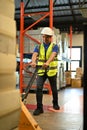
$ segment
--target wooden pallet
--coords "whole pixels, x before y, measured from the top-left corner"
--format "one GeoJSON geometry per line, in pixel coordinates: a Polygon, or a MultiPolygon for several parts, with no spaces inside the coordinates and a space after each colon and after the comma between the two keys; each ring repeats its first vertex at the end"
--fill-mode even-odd
{"type": "Polygon", "coordinates": [[[20,120],[18,128],[18,130],[42,130],[39,126],[39,125],[34,119],[30,113],[27,109],[25,105],[24,105],[22,101],[21,102],[21,108],[22,112],[21,110],[20,120]]]}

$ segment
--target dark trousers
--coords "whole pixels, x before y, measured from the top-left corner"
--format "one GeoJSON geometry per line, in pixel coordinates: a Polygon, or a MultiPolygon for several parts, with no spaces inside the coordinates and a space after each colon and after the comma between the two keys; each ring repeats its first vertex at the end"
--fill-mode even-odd
{"type": "Polygon", "coordinates": [[[41,108],[43,106],[42,102],[43,94],[43,87],[44,83],[48,77],[48,81],[49,80],[52,92],[53,99],[52,103],[53,101],[53,105],[58,105],[58,97],[57,84],[57,75],[50,77],[45,74],[42,76],[38,76],[37,79],[37,87],[36,96],[37,104],[37,108],[41,108]]]}

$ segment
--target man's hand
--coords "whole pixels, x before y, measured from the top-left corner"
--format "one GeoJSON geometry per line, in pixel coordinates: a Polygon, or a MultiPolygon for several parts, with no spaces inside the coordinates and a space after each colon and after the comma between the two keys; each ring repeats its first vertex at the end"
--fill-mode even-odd
{"type": "Polygon", "coordinates": [[[54,59],[57,54],[56,52],[52,52],[52,53],[48,60],[43,64],[43,68],[47,68],[49,66],[50,62],[54,60],[54,59]]]}
{"type": "Polygon", "coordinates": [[[36,62],[33,62],[29,65],[31,65],[31,67],[35,68],[36,66],[36,62]]]}
{"type": "Polygon", "coordinates": [[[47,62],[45,62],[42,67],[45,68],[47,68],[49,65],[49,63],[47,62]]]}

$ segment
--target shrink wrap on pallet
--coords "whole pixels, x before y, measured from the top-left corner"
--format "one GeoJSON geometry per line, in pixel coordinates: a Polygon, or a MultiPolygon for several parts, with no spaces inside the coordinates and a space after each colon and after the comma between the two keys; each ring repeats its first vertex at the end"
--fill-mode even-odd
{"type": "Polygon", "coordinates": [[[12,54],[16,55],[16,38],[14,38],[1,34],[0,35],[0,52],[8,54],[12,54]]]}
{"type": "Polygon", "coordinates": [[[15,11],[15,7],[14,0],[0,0],[0,14],[4,14],[3,15],[11,18],[14,19],[15,11]]]}
{"type": "Polygon", "coordinates": [[[14,20],[15,8],[14,0],[0,0],[0,130],[11,130],[17,127],[18,127],[20,118],[21,107],[20,100],[20,94],[19,89],[16,89],[16,73],[15,75],[16,67],[16,21],[14,20]]]}
{"type": "Polygon", "coordinates": [[[21,109],[16,109],[18,110],[13,111],[10,113],[9,113],[2,117],[0,117],[0,130],[12,130],[17,127],[18,127],[20,119],[20,117],[21,109]]]}
{"type": "Polygon", "coordinates": [[[16,55],[8,54],[0,53],[0,74],[7,74],[14,73],[16,69],[16,55]]]}
{"type": "Polygon", "coordinates": [[[16,76],[15,72],[11,74],[0,74],[0,92],[3,91],[11,90],[16,89],[16,76]]]}
{"type": "MultiPolygon", "coordinates": [[[[15,38],[16,38],[16,21],[12,19],[1,14],[0,15],[0,34],[1,34],[15,38]]],[[[1,4],[1,3],[0,2],[0,4],[1,4]]]]}
{"type": "Polygon", "coordinates": [[[19,89],[14,89],[16,90],[11,90],[0,92],[0,117],[5,116],[5,115],[17,110],[17,109],[21,108],[20,101],[20,94],[19,89]]]}

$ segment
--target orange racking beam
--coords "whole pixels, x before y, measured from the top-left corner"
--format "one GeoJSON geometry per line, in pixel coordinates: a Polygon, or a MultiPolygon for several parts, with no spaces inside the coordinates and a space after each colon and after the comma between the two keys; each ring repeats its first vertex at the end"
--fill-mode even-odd
{"type": "MultiPolygon", "coordinates": [[[[49,11],[50,15],[49,13],[50,20],[49,18],[49,24],[50,28],[53,28],[53,0],[50,0],[49,3],[49,11]]],[[[51,93],[51,92],[50,91],[50,93],[51,93]]]]}
{"type": "Polygon", "coordinates": [[[25,33],[25,36],[29,38],[35,42],[39,44],[41,44],[41,42],[39,42],[39,41],[28,34],[25,33]]]}
{"type": "Polygon", "coordinates": [[[42,14],[47,14],[47,12],[35,12],[33,13],[28,13],[23,15],[26,16],[30,16],[28,15],[32,16],[36,15],[39,14],[37,15],[42,14]]]}
{"type": "Polygon", "coordinates": [[[20,16],[20,92],[22,93],[23,77],[22,71],[23,69],[23,50],[24,46],[23,48],[24,36],[23,32],[24,28],[24,15],[23,17],[24,11],[24,3],[22,1],[20,5],[21,6],[21,10],[19,11],[21,11],[20,16]]]}
{"type": "Polygon", "coordinates": [[[50,0],[49,9],[50,15],[49,13],[50,18],[49,23],[50,27],[53,28],[53,0],[50,0]]]}
{"type": "Polygon", "coordinates": [[[28,30],[30,29],[42,20],[49,15],[49,12],[47,13],[42,17],[35,22],[23,31],[24,33],[28,30]]]}

